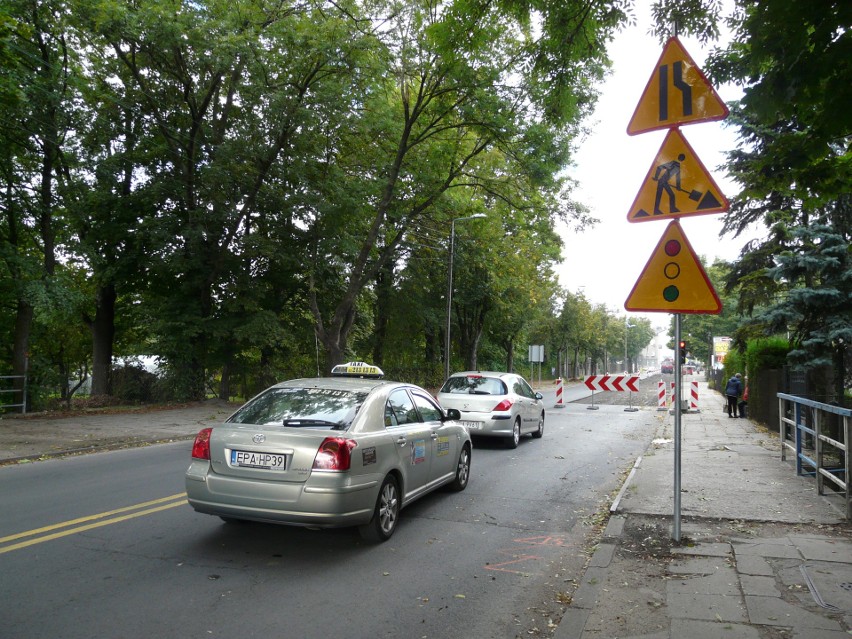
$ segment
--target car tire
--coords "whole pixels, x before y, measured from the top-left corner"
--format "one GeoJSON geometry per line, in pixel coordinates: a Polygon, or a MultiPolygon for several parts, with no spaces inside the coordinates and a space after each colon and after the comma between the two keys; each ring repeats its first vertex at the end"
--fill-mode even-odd
{"type": "Polygon", "coordinates": [[[512,433],[510,437],[506,439],[506,447],[509,449],[516,449],[519,444],[521,433],[521,422],[519,416],[515,421],[513,427],[512,433]]]}
{"type": "Polygon", "coordinates": [[[388,475],[382,484],[377,499],[372,518],[369,523],[359,527],[359,531],[362,538],[369,541],[378,542],[388,541],[396,529],[401,507],[401,501],[398,480],[392,475],[388,475]]]}
{"type": "Polygon", "coordinates": [[[545,414],[543,411],[540,416],[538,426],[536,430],[532,432],[532,437],[537,439],[542,438],[544,432],[544,428],[545,414]]]}
{"type": "Polygon", "coordinates": [[[461,491],[465,489],[468,483],[470,475],[471,453],[470,446],[465,443],[459,456],[457,467],[457,471],[453,482],[449,484],[449,488],[454,491],[461,491]]]}

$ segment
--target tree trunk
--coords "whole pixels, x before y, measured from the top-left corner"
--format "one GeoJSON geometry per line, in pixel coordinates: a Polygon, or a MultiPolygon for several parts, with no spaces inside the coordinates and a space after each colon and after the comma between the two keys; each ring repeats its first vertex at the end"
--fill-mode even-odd
{"type": "Polygon", "coordinates": [[[330,323],[326,326],[322,320],[322,316],[317,303],[315,291],[312,291],[309,298],[312,312],[315,320],[315,328],[317,337],[325,349],[325,374],[329,375],[334,366],[344,362],[348,346],[347,340],[355,319],[355,311],[354,292],[350,291],[349,295],[338,306],[330,323]]]}
{"type": "Polygon", "coordinates": [[[376,283],[376,315],[373,339],[373,359],[371,363],[381,367],[384,360],[384,349],[390,317],[390,313],[394,275],[393,270],[394,264],[388,260],[382,267],[377,274],[375,279],[376,283]]]}
{"type": "Polygon", "coordinates": [[[111,394],[111,377],[115,328],[115,311],[117,295],[113,283],[98,288],[96,295],[96,311],[94,319],[90,324],[93,344],[92,361],[92,381],[91,392],[93,396],[111,394]]]}
{"type": "Polygon", "coordinates": [[[505,345],[507,354],[506,367],[506,372],[512,372],[514,367],[514,340],[510,339],[505,345]]]}
{"type": "MultiPolygon", "coordinates": [[[[16,377],[13,381],[14,399],[13,404],[29,404],[28,399],[24,397],[24,389],[26,385],[26,377],[28,373],[28,348],[33,316],[33,307],[26,301],[19,299],[17,306],[13,351],[12,374],[16,377]]],[[[22,406],[21,413],[26,412],[27,406],[22,406]]]]}
{"type": "MultiPolygon", "coordinates": [[[[424,359],[427,365],[442,363],[442,351],[440,346],[444,341],[439,339],[432,327],[426,326],[424,329],[424,359]]],[[[441,337],[444,335],[441,331],[441,337]]]]}
{"type": "Polygon", "coordinates": [[[475,328],[470,335],[462,334],[462,348],[464,355],[467,370],[477,370],[478,366],[478,359],[477,354],[478,348],[481,338],[482,332],[482,328],[475,328]]]}
{"type": "Polygon", "coordinates": [[[332,369],[338,364],[344,363],[344,357],[346,350],[345,346],[341,346],[340,341],[334,340],[330,341],[322,341],[326,351],[324,375],[330,375],[332,369]]]}
{"type": "Polygon", "coordinates": [[[218,392],[218,396],[220,400],[228,401],[230,397],[230,376],[231,366],[230,362],[225,362],[222,367],[219,387],[218,392]]]}

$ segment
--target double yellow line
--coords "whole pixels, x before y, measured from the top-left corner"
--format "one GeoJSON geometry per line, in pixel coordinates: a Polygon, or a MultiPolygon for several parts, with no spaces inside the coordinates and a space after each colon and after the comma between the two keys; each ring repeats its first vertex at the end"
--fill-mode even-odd
{"type": "Polygon", "coordinates": [[[179,493],[174,495],[138,504],[62,522],[0,538],[0,555],[9,552],[30,546],[109,525],[173,508],[186,504],[186,493],[179,493]]]}

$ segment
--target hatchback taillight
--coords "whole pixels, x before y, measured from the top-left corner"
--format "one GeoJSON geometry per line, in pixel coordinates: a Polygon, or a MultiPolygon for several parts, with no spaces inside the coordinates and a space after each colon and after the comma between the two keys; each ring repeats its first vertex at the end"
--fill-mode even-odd
{"type": "Polygon", "coordinates": [[[494,407],[493,412],[505,412],[510,410],[512,406],[512,401],[508,398],[501,401],[498,405],[494,407]]]}
{"type": "Polygon", "coordinates": [[[351,450],[356,447],[357,443],[350,439],[335,437],[327,437],[320,446],[315,457],[312,468],[316,470],[326,470],[345,471],[350,469],[351,463],[351,450]]]}
{"type": "Polygon", "coordinates": [[[210,437],[212,432],[212,428],[204,428],[196,436],[192,448],[192,459],[210,460],[210,437]]]}

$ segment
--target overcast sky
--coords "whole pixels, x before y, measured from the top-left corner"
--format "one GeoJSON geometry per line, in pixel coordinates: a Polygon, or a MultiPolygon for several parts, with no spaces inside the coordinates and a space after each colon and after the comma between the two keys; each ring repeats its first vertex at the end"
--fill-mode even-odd
{"type": "MultiPolygon", "coordinates": [[[[627,316],[644,315],[656,326],[668,326],[671,316],[666,313],[633,314],[625,311],[624,304],[671,219],[635,223],[627,222],[627,215],[666,135],[665,129],[628,137],[626,129],[663,49],[654,37],[647,34],[651,23],[647,7],[637,7],[637,25],[619,33],[609,48],[614,67],[601,89],[599,102],[589,127],[593,133],[583,142],[576,157],[576,166],[568,173],[580,183],[573,197],[585,204],[600,221],[594,228],[578,234],[562,227],[564,262],[556,268],[560,284],[574,294],[581,290],[593,304],[605,304],[611,312],[627,316]]],[[[724,152],[734,148],[737,142],[734,130],[720,122],[683,125],[680,130],[724,195],[730,199],[738,189],[719,168],[725,159],[724,152]]],[[[716,257],[727,260],[735,260],[747,238],[720,239],[723,213],[678,218],[686,236],[697,254],[712,264],[716,257]]],[[[681,44],[703,72],[708,49],[691,38],[679,37],[681,44]]],[[[724,102],[739,98],[739,90],[732,86],[713,86],[724,102]]]]}

